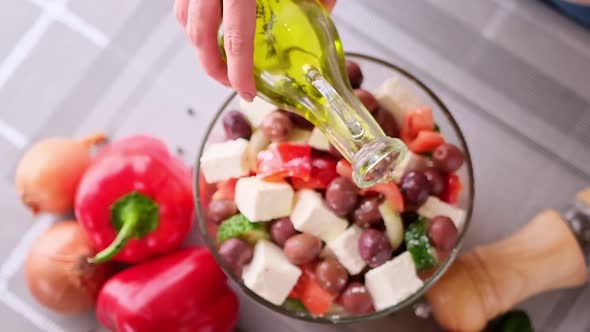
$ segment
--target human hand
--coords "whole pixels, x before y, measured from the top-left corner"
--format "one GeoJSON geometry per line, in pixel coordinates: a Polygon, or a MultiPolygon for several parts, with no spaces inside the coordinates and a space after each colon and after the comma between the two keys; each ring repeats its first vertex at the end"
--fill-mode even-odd
{"type": "MultiPolygon", "coordinates": [[[[177,19],[184,28],[190,40],[197,50],[197,56],[206,73],[214,79],[223,84],[236,90],[243,99],[251,101],[256,94],[256,89],[253,76],[253,43],[255,30],[256,10],[256,0],[176,0],[174,8],[177,19]],[[217,32],[222,20],[222,6],[223,8],[223,19],[224,41],[227,63],[223,61],[217,40],[217,32]]],[[[327,9],[331,10],[335,4],[336,0],[321,0],[327,9]]]]}

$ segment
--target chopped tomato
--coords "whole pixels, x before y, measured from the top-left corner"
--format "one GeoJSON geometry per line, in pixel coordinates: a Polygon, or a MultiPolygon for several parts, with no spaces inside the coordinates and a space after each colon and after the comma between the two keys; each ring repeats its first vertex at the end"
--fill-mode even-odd
{"type": "Polygon", "coordinates": [[[325,189],[334,178],[339,177],[336,168],[337,163],[335,158],[327,154],[313,151],[312,154],[310,179],[307,181],[296,177],[292,178],[292,184],[295,189],[301,189],[305,188],[310,189],[325,189]]]}
{"type": "Polygon", "coordinates": [[[435,127],[432,111],[431,107],[423,106],[410,111],[405,115],[404,119],[404,123],[402,127],[401,133],[401,137],[403,141],[407,144],[414,140],[418,135],[419,132],[424,131],[434,131],[435,127]]]}
{"type": "Polygon", "coordinates": [[[215,185],[213,184],[208,184],[205,179],[202,171],[200,172],[199,173],[199,192],[198,194],[201,202],[201,206],[202,206],[207,210],[213,194],[215,190],[215,185]]]}
{"type": "Polygon", "coordinates": [[[274,143],[269,148],[258,153],[257,158],[257,173],[263,178],[267,180],[276,181],[289,177],[299,178],[305,181],[309,181],[311,172],[311,147],[306,145],[287,143],[274,143]]]}
{"type": "Polygon", "coordinates": [[[420,131],[416,137],[411,141],[407,143],[408,147],[412,152],[417,153],[421,153],[433,151],[437,147],[445,142],[444,137],[440,133],[432,131],[420,131]]]}
{"type": "Polygon", "coordinates": [[[314,315],[321,315],[327,312],[334,302],[334,296],[320,286],[318,282],[315,279],[315,274],[313,269],[313,265],[303,267],[303,272],[297,283],[289,296],[291,298],[299,299],[301,302],[310,313],[314,315]]]}
{"type": "Polygon", "coordinates": [[[375,192],[383,195],[385,198],[392,206],[397,212],[404,212],[404,200],[402,195],[397,185],[392,182],[387,183],[380,183],[368,188],[361,190],[361,195],[365,195],[368,193],[375,192]]]}
{"type": "Polygon", "coordinates": [[[342,160],[339,160],[336,166],[336,172],[341,176],[352,180],[352,167],[350,163],[346,160],[344,159],[340,159],[342,160]]]}
{"type": "Polygon", "coordinates": [[[440,198],[444,201],[450,204],[455,204],[459,201],[459,196],[462,190],[462,184],[460,178],[454,173],[447,175],[445,187],[442,193],[440,198]]]}
{"type": "Polygon", "coordinates": [[[238,179],[236,178],[232,178],[227,180],[218,182],[217,185],[217,190],[213,195],[213,199],[219,199],[234,200],[236,183],[237,183],[238,179]]]}

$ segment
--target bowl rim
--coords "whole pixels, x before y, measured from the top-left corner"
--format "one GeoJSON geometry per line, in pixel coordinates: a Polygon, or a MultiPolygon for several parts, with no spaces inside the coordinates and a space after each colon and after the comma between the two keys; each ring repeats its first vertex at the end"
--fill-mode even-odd
{"type": "Polygon", "coordinates": [[[205,131],[194,166],[193,179],[193,193],[197,222],[199,229],[199,236],[207,246],[221,268],[233,284],[237,286],[252,299],[275,312],[279,313],[288,317],[309,322],[332,325],[354,323],[376,319],[388,316],[409,305],[416,303],[446,272],[456,258],[462,247],[466,235],[470,226],[474,208],[475,190],[474,172],[471,154],[462,130],[448,108],[436,94],[423,82],[414,75],[397,65],[374,56],[355,52],[345,52],[345,59],[357,58],[386,67],[397,72],[420,87],[438,106],[457,134],[465,156],[465,165],[468,177],[467,186],[470,194],[466,203],[466,214],[463,228],[456,245],[445,260],[419,290],[394,306],[367,314],[350,316],[334,316],[320,317],[309,314],[298,314],[281,306],[274,305],[251,290],[226,266],[218,252],[216,243],[208,233],[206,219],[201,204],[199,185],[200,185],[200,159],[203,154],[209,136],[222,114],[237,95],[235,91],[231,93],[217,111],[205,131]]]}

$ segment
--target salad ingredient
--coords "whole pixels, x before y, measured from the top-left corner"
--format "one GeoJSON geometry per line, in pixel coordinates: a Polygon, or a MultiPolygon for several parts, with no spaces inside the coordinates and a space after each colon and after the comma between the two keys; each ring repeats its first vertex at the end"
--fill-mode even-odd
{"type": "Polygon", "coordinates": [[[242,214],[237,214],[222,222],[217,231],[217,240],[219,244],[223,244],[223,242],[232,238],[239,238],[251,244],[255,244],[258,240],[265,240],[270,238],[264,223],[255,223],[250,221],[242,214]]]}
{"type": "Polygon", "coordinates": [[[208,215],[211,221],[217,224],[221,223],[224,220],[238,213],[238,211],[235,202],[231,199],[218,199],[216,200],[212,200],[209,206],[208,215]]]}
{"type": "Polygon", "coordinates": [[[65,138],[49,138],[38,141],[22,156],[17,165],[15,179],[17,192],[23,204],[27,206],[30,211],[35,214],[42,212],[61,214],[71,211],[74,205],[76,189],[82,176],[91,162],[90,148],[94,145],[104,142],[107,138],[99,133],[80,140],[65,138]]]}
{"type": "Polygon", "coordinates": [[[240,239],[236,238],[231,238],[221,244],[218,251],[225,264],[227,264],[230,270],[237,275],[241,276],[243,267],[250,262],[253,256],[253,250],[251,246],[246,242],[240,239]]]}
{"type": "Polygon", "coordinates": [[[420,131],[417,135],[412,141],[408,143],[408,148],[412,151],[416,153],[427,153],[432,151],[445,142],[442,134],[432,131],[420,131]]]}
{"type": "Polygon", "coordinates": [[[419,207],[417,211],[419,215],[430,219],[434,218],[438,216],[446,216],[450,218],[453,222],[458,230],[462,230],[465,219],[465,211],[457,207],[451,205],[434,196],[430,196],[423,205],[419,207]]]}
{"type": "Polygon", "coordinates": [[[348,229],[333,240],[327,243],[326,247],[331,254],[338,259],[339,262],[346,268],[350,275],[355,275],[360,273],[365,267],[367,265],[360,254],[359,245],[359,240],[363,231],[357,225],[351,225],[348,229]]]}
{"type": "Polygon", "coordinates": [[[431,189],[430,183],[424,173],[419,171],[411,171],[402,177],[401,182],[401,188],[400,188],[406,202],[413,205],[419,205],[425,202],[429,196],[431,189]]]}
{"type": "Polygon", "coordinates": [[[345,63],[347,75],[349,79],[350,84],[353,89],[357,89],[360,88],[364,79],[362,72],[359,65],[355,62],[347,59],[345,63]]]}
{"type": "Polygon", "coordinates": [[[433,168],[430,168],[426,170],[425,169],[424,174],[430,184],[430,194],[434,196],[438,196],[441,195],[445,187],[445,177],[437,170],[433,168]]]}
{"type": "Polygon", "coordinates": [[[362,233],[358,241],[358,247],[360,255],[370,268],[375,268],[387,262],[392,257],[392,248],[386,234],[375,229],[365,229],[362,233]]]}
{"type": "Polygon", "coordinates": [[[453,205],[457,203],[462,189],[462,184],[459,177],[454,173],[448,175],[446,181],[445,189],[441,195],[441,199],[446,202],[453,205]]]}
{"type": "Polygon", "coordinates": [[[354,183],[350,179],[341,176],[336,178],[332,181],[331,181],[326,190],[325,196],[327,204],[337,215],[343,217],[349,214],[356,206],[358,199],[357,193],[358,189],[354,183]]]}
{"type": "Polygon", "coordinates": [[[268,301],[276,305],[282,305],[302,274],[302,272],[300,268],[290,262],[280,248],[274,244],[266,240],[259,240],[254,247],[254,254],[251,262],[243,268],[242,277],[245,285],[258,295],[268,301]]]}
{"type": "Polygon", "coordinates": [[[457,171],[461,167],[464,162],[464,155],[462,151],[455,145],[448,143],[439,145],[433,152],[432,159],[435,167],[443,172],[447,173],[451,173],[457,171]]]}
{"type": "Polygon", "coordinates": [[[118,331],[183,331],[202,332],[209,331],[230,332],[236,326],[239,306],[238,299],[226,283],[227,279],[208,250],[200,247],[189,247],[128,268],[108,280],[100,292],[97,305],[97,317],[100,323],[109,330],[118,331]]]}
{"type": "Polygon", "coordinates": [[[340,159],[337,163],[337,167],[336,168],[337,172],[339,175],[348,179],[352,179],[352,167],[348,161],[344,159],[340,159]]]}
{"type": "Polygon", "coordinates": [[[396,211],[400,212],[404,211],[404,199],[401,192],[396,184],[392,182],[386,183],[380,183],[369,188],[365,189],[361,191],[361,195],[372,192],[378,193],[384,196],[387,201],[392,205],[396,211]]]}
{"type": "Polygon", "coordinates": [[[206,148],[200,159],[201,168],[206,181],[212,183],[222,181],[247,175],[250,172],[246,153],[248,145],[248,141],[242,138],[234,140],[230,140],[220,143],[211,144],[206,148]]]}
{"type": "Polygon", "coordinates": [[[375,119],[382,129],[385,134],[390,137],[399,137],[400,133],[398,125],[393,115],[388,111],[382,108],[378,108],[373,114],[375,119]]]}
{"type": "Polygon", "coordinates": [[[310,179],[306,181],[302,179],[295,177],[291,179],[294,188],[297,189],[307,188],[312,189],[326,189],[330,182],[338,176],[336,169],[336,160],[330,155],[326,153],[319,153],[312,150],[310,179]]]}
{"type": "Polygon", "coordinates": [[[457,242],[458,238],[458,232],[456,227],[452,220],[448,217],[444,216],[437,216],[431,219],[430,224],[428,228],[428,236],[433,245],[437,248],[444,251],[450,250],[454,247],[457,242]]]}
{"type": "Polygon", "coordinates": [[[310,180],[311,170],[311,147],[306,145],[287,143],[275,143],[270,145],[268,149],[261,151],[258,155],[258,162],[257,171],[258,175],[267,180],[277,180],[289,177],[296,177],[306,181],[310,180]]]}
{"type": "Polygon", "coordinates": [[[438,265],[438,263],[435,250],[431,246],[427,236],[428,226],[428,220],[424,218],[419,218],[416,222],[412,223],[408,228],[405,234],[405,240],[406,246],[418,270],[424,270],[429,269],[438,265]]]}
{"type": "Polygon", "coordinates": [[[312,267],[308,265],[304,269],[302,274],[295,287],[294,292],[309,312],[314,315],[322,315],[328,312],[334,301],[334,296],[328,291],[321,287],[316,278],[312,267]]]}
{"type": "Polygon", "coordinates": [[[287,114],[283,112],[272,112],[265,117],[261,125],[261,129],[264,133],[271,141],[276,142],[284,141],[288,139],[293,129],[293,124],[287,114]]]}
{"type": "Polygon", "coordinates": [[[112,143],[99,153],[83,177],[77,191],[75,211],[78,220],[89,235],[90,241],[100,252],[91,260],[97,264],[113,259],[123,262],[136,263],[179,247],[191,229],[194,221],[192,183],[192,171],[166,149],[166,145],[158,139],[137,134],[112,143]]]}
{"type": "Polygon", "coordinates": [[[361,228],[369,228],[377,225],[383,220],[379,211],[380,199],[377,197],[367,197],[362,199],[360,203],[358,208],[354,210],[352,217],[353,221],[361,228]]]}
{"type": "Polygon", "coordinates": [[[425,106],[421,106],[411,110],[405,115],[402,129],[401,138],[407,143],[411,143],[418,135],[421,131],[428,132],[434,132],[434,128],[435,126],[432,113],[432,108],[425,106]]]}
{"type": "Polygon", "coordinates": [[[390,244],[393,251],[397,250],[403,241],[404,235],[404,231],[403,222],[401,217],[399,213],[394,210],[391,206],[389,202],[382,202],[378,208],[380,213],[384,221],[385,226],[386,230],[386,234],[390,244]]]}
{"type": "Polygon", "coordinates": [[[212,197],[215,200],[234,200],[235,194],[235,188],[238,179],[234,178],[230,178],[230,179],[218,182],[216,185],[217,190],[212,197]]]}
{"type": "Polygon", "coordinates": [[[367,109],[371,114],[374,114],[377,110],[379,108],[379,104],[375,96],[366,90],[362,89],[358,88],[360,89],[355,89],[354,92],[356,96],[367,109]]]}
{"type": "Polygon", "coordinates": [[[340,297],[340,301],[342,305],[347,312],[351,314],[366,314],[374,311],[371,295],[369,293],[366,287],[362,284],[358,282],[351,282],[346,288],[343,292],[340,297]]]}
{"type": "Polygon", "coordinates": [[[347,229],[348,221],[336,215],[324,202],[320,193],[310,189],[301,189],[295,195],[295,202],[290,217],[294,227],[298,231],[314,235],[327,242],[335,238],[347,229]]]}
{"type": "Polygon", "coordinates": [[[391,112],[395,116],[396,123],[403,124],[406,114],[411,110],[413,110],[425,104],[420,99],[400,77],[394,77],[384,81],[379,87],[375,93],[375,96],[381,106],[391,112]]]}
{"type": "Polygon", "coordinates": [[[55,224],[36,238],[26,256],[24,269],[28,288],[33,298],[47,308],[57,313],[70,315],[82,313],[90,310],[94,307],[100,288],[114,271],[113,266],[109,264],[99,265],[94,265],[87,262],[87,257],[92,257],[95,253],[94,249],[90,246],[83,229],[76,221],[70,220],[55,224]]]}
{"type": "Polygon", "coordinates": [[[313,235],[306,233],[302,233],[293,236],[285,242],[283,251],[290,262],[296,265],[301,265],[309,263],[316,259],[320,254],[322,247],[322,243],[320,239],[313,235]]]}
{"type": "Polygon", "coordinates": [[[285,111],[291,121],[296,127],[309,130],[314,128],[314,125],[309,121],[305,118],[296,113],[288,111],[285,111]]]}
{"type": "Polygon", "coordinates": [[[392,175],[393,180],[397,183],[400,183],[402,176],[411,171],[418,170],[426,170],[429,163],[429,159],[423,156],[416,154],[411,151],[408,151],[404,160],[393,170],[392,175]]]}
{"type": "Polygon", "coordinates": [[[253,127],[258,128],[261,124],[266,116],[271,113],[277,111],[277,107],[274,105],[257,96],[255,96],[252,102],[245,101],[244,99],[239,98],[240,108],[246,116],[250,122],[253,127]]]}
{"type": "Polygon", "coordinates": [[[321,287],[330,292],[334,294],[338,294],[346,285],[348,280],[348,273],[345,267],[339,262],[335,258],[329,257],[324,260],[318,263],[316,267],[315,272],[317,280],[321,287]]]}
{"type": "Polygon", "coordinates": [[[294,192],[291,186],[287,183],[283,181],[279,182],[274,182],[266,181],[255,176],[241,178],[237,181],[235,193],[235,202],[240,212],[251,221],[256,222],[264,222],[279,218],[288,217],[291,212],[294,192]]]}
{"type": "Polygon", "coordinates": [[[293,128],[288,138],[285,142],[293,144],[308,145],[309,138],[311,137],[311,132],[312,131],[299,128],[293,128]]]}
{"type": "Polygon", "coordinates": [[[292,221],[288,218],[282,218],[272,222],[270,230],[271,237],[274,242],[281,247],[283,247],[285,243],[290,237],[294,236],[297,232],[293,226],[292,221]]]}
{"type": "Polygon", "coordinates": [[[246,152],[246,158],[249,169],[252,172],[256,172],[257,168],[257,156],[259,152],[267,148],[271,142],[261,130],[255,130],[252,134],[249,141],[246,152]]]}
{"type": "Polygon", "coordinates": [[[282,307],[287,309],[288,310],[296,312],[307,312],[307,310],[301,301],[297,299],[291,298],[287,298],[283,304],[282,307]]]}
{"type": "Polygon", "coordinates": [[[314,127],[308,140],[307,144],[308,144],[313,148],[322,151],[329,151],[331,146],[329,141],[326,137],[321,131],[321,130],[316,127],[314,127]]]}
{"type": "Polygon", "coordinates": [[[222,118],[222,122],[225,132],[226,138],[230,140],[234,140],[240,138],[246,139],[250,139],[252,132],[252,128],[250,122],[242,112],[233,110],[225,113],[222,118]]]}
{"type": "Polygon", "coordinates": [[[384,264],[367,272],[365,276],[365,285],[371,296],[375,310],[382,310],[395,305],[406,299],[423,286],[423,281],[417,276],[416,267],[409,252],[406,251],[384,264]]]}

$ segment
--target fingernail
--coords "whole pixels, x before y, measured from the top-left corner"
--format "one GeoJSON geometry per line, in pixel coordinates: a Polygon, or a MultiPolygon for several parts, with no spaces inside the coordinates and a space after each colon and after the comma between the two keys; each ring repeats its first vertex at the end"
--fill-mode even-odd
{"type": "Polygon", "coordinates": [[[250,102],[253,101],[254,97],[251,93],[245,92],[243,93],[243,97],[246,101],[250,102]]]}

